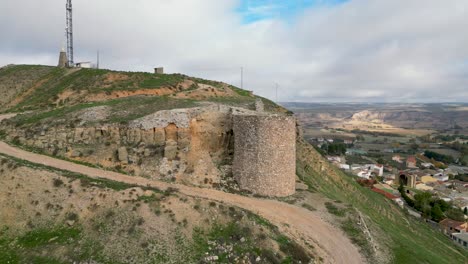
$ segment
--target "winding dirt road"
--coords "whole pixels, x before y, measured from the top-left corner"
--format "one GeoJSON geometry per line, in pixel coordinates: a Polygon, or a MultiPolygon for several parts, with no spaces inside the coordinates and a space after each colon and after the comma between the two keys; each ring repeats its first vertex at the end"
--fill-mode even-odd
{"type": "MultiPolygon", "coordinates": [[[[211,189],[198,188],[177,184],[172,184],[159,181],[151,180],[140,177],[136,177],[89,167],[58,159],[25,151],[0,141],[0,153],[39,164],[41,164],[59,169],[82,174],[92,178],[102,178],[134,185],[145,187],[152,187],[164,190],[170,187],[177,188],[180,193],[190,196],[213,200],[242,208],[253,212],[268,220],[275,225],[279,227],[280,231],[300,242],[304,240],[313,245],[317,255],[323,259],[324,263],[340,263],[353,264],[364,263],[365,259],[361,255],[357,247],[345,236],[341,230],[325,222],[316,214],[305,209],[274,200],[254,198],[233,194],[223,192],[211,189]]],[[[7,118],[11,118],[13,115],[0,115],[0,121],[7,118]]]]}

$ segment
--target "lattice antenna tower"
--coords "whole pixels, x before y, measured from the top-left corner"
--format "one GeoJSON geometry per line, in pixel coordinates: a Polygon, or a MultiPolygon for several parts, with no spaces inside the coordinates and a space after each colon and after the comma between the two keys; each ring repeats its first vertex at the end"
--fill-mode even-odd
{"type": "Polygon", "coordinates": [[[67,45],[67,53],[68,67],[73,67],[74,65],[73,52],[73,33],[72,12],[72,0],[67,0],[66,7],[66,25],[67,45]]]}

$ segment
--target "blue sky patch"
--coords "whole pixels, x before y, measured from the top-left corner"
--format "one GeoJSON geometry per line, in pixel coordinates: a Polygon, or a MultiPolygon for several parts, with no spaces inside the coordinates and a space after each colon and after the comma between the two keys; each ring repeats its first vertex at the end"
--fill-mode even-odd
{"type": "Polygon", "coordinates": [[[281,19],[288,20],[294,18],[298,14],[308,8],[311,8],[317,6],[324,6],[337,5],[347,1],[347,0],[273,0],[241,0],[240,6],[235,10],[243,16],[244,23],[250,23],[267,19],[281,19]]]}

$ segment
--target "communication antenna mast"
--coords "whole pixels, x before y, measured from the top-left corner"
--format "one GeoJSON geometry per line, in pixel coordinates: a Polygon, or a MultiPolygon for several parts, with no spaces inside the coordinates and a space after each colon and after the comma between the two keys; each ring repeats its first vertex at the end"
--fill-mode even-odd
{"type": "Polygon", "coordinates": [[[67,53],[68,67],[73,67],[74,65],[73,52],[73,33],[72,12],[72,2],[71,0],[67,0],[66,9],[66,25],[67,45],[67,53]]]}

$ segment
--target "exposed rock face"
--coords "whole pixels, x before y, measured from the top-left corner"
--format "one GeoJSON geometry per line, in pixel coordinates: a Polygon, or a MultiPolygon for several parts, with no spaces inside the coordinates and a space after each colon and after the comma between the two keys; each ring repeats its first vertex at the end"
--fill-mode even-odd
{"type": "MultiPolygon", "coordinates": [[[[238,182],[245,189],[258,194],[272,196],[285,196],[294,193],[295,169],[294,145],[295,141],[295,121],[293,117],[279,116],[220,105],[211,105],[204,107],[161,111],[130,122],[129,126],[114,124],[87,127],[83,126],[73,128],[61,126],[55,127],[44,126],[26,129],[9,128],[9,140],[16,140],[25,145],[37,147],[53,154],[100,165],[106,167],[115,167],[140,176],[158,179],[174,180],[194,185],[210,187],[219,186],[223,178],[234,175],[238,182]],[[232,172],[233,157],[236,158],[232,172]]],[[[82,114],[91,119],[94,115],[88,111],[82,114]]]]}
{"type": "Polygon", "coordinates": [[[258,98],[255,103],[255,108],[257,112],[264,112],[264,104],[262,100],[263,99],[258,98]]]}
{"type": "Polygon", "coordinates": [[[123,163],[124,164],[128,164],[128,153],[126,147],[120,147],[118,150],[118,157],[119,161],[123,163]]]}
{"type": "Polygon", "coordinates": [[[235,142],[234,153],[233,173],[241,189],[247,190],[259,195],[270,196],[288,196],[294,194],[295,190],[295,172],[296,168],[295,163],[296,158],[295,153],[296,125],[295,119],[290,117],[271,115],[234,115],[233,118],[235,142]]]}

